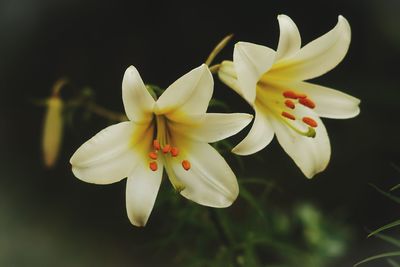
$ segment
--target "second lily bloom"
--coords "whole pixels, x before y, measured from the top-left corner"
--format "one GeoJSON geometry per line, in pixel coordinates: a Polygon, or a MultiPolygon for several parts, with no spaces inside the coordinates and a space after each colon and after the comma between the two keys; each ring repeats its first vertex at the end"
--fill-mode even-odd
{"type": "Polygon", "coordinates": [[[329,161],[331,152],[329,138],[325,128],[319,117],[342,119],[351,118],[359,114],[359,106],[360,100],[344,93],[325,87],[303,81],[320,76],[332,69],[341,62],[348,50],[351,38],[350,26],[344,17],[339,16],[337,24],[332,30],[301,48],[301,39],[297,26],[287,15],[279,15],[280,36],[277,50],[275,51],[267,47],[247,42],[240,42],[235,45],[233,61],[223,61],[218,73],[221,80],[244,98],[255,110],[255,121],[247,137],[232,150],[236,153],[242,155],[252,154],[266,147],[276,134],[279,143],[309,179],[325,169],[329,161]]]}

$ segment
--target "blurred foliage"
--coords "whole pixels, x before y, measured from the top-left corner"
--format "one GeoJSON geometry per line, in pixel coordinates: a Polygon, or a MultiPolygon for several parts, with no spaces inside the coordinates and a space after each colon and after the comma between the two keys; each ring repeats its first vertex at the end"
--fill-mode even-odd
{"type": "Polygon", "coordinates": [[[154,250],[154,256],[163,256],[174,248],[175,254],[171,255],[171,261],[168,266],[212,267],[227,266],[231,267],[244,266],[248,267],[257,266],[284,267],[316,267],[331,266],[332,262],[345,253],[352,235],[348,227],[323,214],[314,205],[307,203],[302,203],[294,205],[289,213],[270,202],[270,192],[275,189],[275,185],[261,178],[248,178],[239,179],[240,185],[240,195],[236,205],[228,209],[214,209],[203,207],[187,201],[179,201],[177,194],[172,194],[165,185],[157,201],[155,210],[167,210],[174,223],[166,223],[160,226],[159,231],[166,234],[164,240],[151,240],[144,248],[154,250]]]}
{"type": "MultiPolygon", "coordinates": [[[[143,254],[151,253],[155,258],[169,258],[170,262],[163,263],[167,266],[204,267],[214,267],[227,266],[235,267],[244,266],[248,267],[257,266],[285,267],[319,267],[328,266],[336,259],[343,256],[350,241],[352,234],[348,227],[323,214],[313,205],[305,202],[294,204],[289,209],[273,201],[272,192],[281,192],[277,185],[264,177],[239,177],[240,191],[239,198],[235,205],[228,209],[214,209],[197,205],[189,201],[182,201],[181,197],[169,186],[162,186],[155,205],[154,210],[167,210],[172,221],[162,223],[155,231],[164,238],[156,240],[151,240],[142,246],[143,254]],[[171,251],[175,251],[174,255],[169,255],[171,251]]],[[[94,91],[88,87],[82,90],[70,100],[66,101],[65,120],[72,130],[76,127],[75,118],[80,118],[87,121],[92,119],[93,113],[111,122],[122,120],[122,115],[108,110],[96,104],[94,91]]],[[[240,171],[244,174],[245,166],[243,158],[230,153],[233,146],[228,139],[212,144],[225,158],[236,161],[240,171]]],[[[216,110],[229,111],[230,107],[218,99],[212,99],[210,103],[210,109],[216,110]]],[[[148,83],[147,87],[150,93],[156,98],[162,94],[163,88],[148,83]]]]}
{"type": "MultiPolygon", "coordinates": [[[[396,227],[400,226],[400,220],[396,220],[389,223],[369,233],[368,237],[374,236],[387,243],[393,246],[399,250],[381,253],[367,258],[355,264],[354,266],[358,266],[362,264],[381,259],[386,259],[388,265],[386,266],[399,267],[400,265],[400,261],[396,261],[392,258],[400,256],[400,239],[395,237],[391,235],[383,234],[383,231],[391,230],[396,227]]],[[[392,193],[400,188],[400,183],[390,188],[389,192],[381,189],[375,185],[371,184],[371,186],[377,190],[380,193],[397,204],[400,204],[400,196],[394,195],[396,194],[392,193]]],[[[396,165],[393,165],[394,169],[396,169],[400,174],[400,167],[396,165]]]]}

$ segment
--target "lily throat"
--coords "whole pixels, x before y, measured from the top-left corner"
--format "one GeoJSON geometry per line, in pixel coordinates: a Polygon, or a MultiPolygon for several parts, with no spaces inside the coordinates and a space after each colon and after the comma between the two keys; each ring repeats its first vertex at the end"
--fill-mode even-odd
{"type": "Polygon", "coordinates": [[[295,132],[306,137],[314,138],[317,134],[315,128],[319,127],[316,120],[308,116],[301,116],[297,110],[299,105],[308,109],[315,109],[316,103],[307,95],[289,88],[272,84],[267,81],[263,76],[257,83],[256,89],[257,93],[256,103],[269,113],[272,113],[277,119],[285,124],[295,132]]]}
{"type": "Polygon", "coordinates": [[[181,159],[180,149],[174,145],[173,134],[171,130],[168,126],[169,121],[167,117],[163,115],[154,115],[153,124],[154,122],[154,129],[155,129],[151,149],[148,154],[149,160],[149,168],[153,171],[157,171],[158,167],[157,160],[161,158],[167,168],[169,161],[173,159],[177,160],[181,160],[181,164],[183,169],[189,172],[191,165],[189,161],[185,159],[181,159]]]}

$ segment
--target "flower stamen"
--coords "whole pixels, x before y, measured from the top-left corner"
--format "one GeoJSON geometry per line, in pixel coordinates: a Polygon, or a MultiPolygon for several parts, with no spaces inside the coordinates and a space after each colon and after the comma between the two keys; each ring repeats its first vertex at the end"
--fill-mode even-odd
{"type": "Polygon", "coordinates": [[[158,149],[159,151],[161,147],[159,142],[156,138],[154,141],[153,139],[153,148],[157,151],[158,149]]]}
{"type": "Polygon", "coordinates": [[[287,90],[289,91],[284,91],[283,94],[284,97],[287,98],[294,99],[298,99],[298,97],[297,93],[293,92],[295,91],[287,90]]]}
{"type": "Polygon", "coordinates": [[[156,152],[157,151],[153,151],[149,153],[149,157],[154,160],[157,159],[158,155],[156,152]]]}
{"type": "Polygon", "coordinates": [[[314,102],[308,98],[301,98],[300,100],[299,98],[299,103],[311,109],[314,109],[316,106],[314,102]]]}
{"type": "Polygon", "coordinates": [[[171,150],[171,145],[170,144],[166,144],[162,149],[162,152],[165,154],[169,153],[171,150]]]}
{"type": "Polygon", "coordinates": [[[291,120],[295,120],[296,119],[295,116],[287,112],[283,111],[281,114],[282,116],[291,120]]]}
{"type": "Polygon", "coordinates": [[[187,160],[183,160],[182,162],[182,166],[187,172],[191,167],[191,165],[189,161],[187,160]]]}
{"type": "Polygon", "coordinates": [[[179,149],[176,147],[172,147],[170,151],[172,157],[174,157],[178,156],[179,153],[179,149]]]}
{"type": "Polygon", "coordinates": [[[303,116],[302,121],[311,127],[313,127],[314,128],[318,126],[317,122],[313,119],[309,117],[304,117],[303,116]]]}
{"type": "Polygon", "coordinates": [[[149,163],[149,167],[152,171],[156,171],[158,168],[157,162],[153,161],[149,163]]]}
{"type": "Polygon", "coordinates": [[[307,95],[302,93],[296,93],[297,98],[301,100],[302,99],[308,98],[307,97],[307,95]]]}
{"type": "Polygon", "coordinates": [[[287,99],[289,100],[285,100],[285,102],[284,102],[286,106],[287,107],[291,109],[294,109],[295,107],[295,103],[291,100],[287,99]]]}

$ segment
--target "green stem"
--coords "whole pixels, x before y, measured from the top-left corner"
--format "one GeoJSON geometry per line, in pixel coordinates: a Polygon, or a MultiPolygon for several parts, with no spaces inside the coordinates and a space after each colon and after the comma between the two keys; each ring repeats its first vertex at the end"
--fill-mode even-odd
{"type": "Polygon", "coordinates": [[[220,218],[216,211],[213,209],[208,209],[210,219],[214,226],[218,234],[221,241],[224,245],[226,247],[229,249],[231,257],[231,261],[234,267],[238,267],[240,266],[237,261],[236,259],[237,255],[235,248],[234,240],[233,239],[228,233],[221,222],[220,218]]]}
{"type": "Polygon", "coordinates": [[[217,64],[210,66],[209,69],[212,74],[216,74],[218,71],[221,65],[222,64],[217,64]]]}
{"type": "Polygon", "coordinates": [[[128,120],[127,116],[123,114],[111,111],[105,108],[94,103],[89,103],[84,107],[87,109],[91,112],[101,117],[114,121],[120,122],[128,120]]]}
{"type": "Polygon", "coordinates": [[[230,34],[225,37],[217,44],[209,55],[205,63],[209,67],[215,58],[220,52],[229,42],[233,37],[233,34],[230,34]]]}

